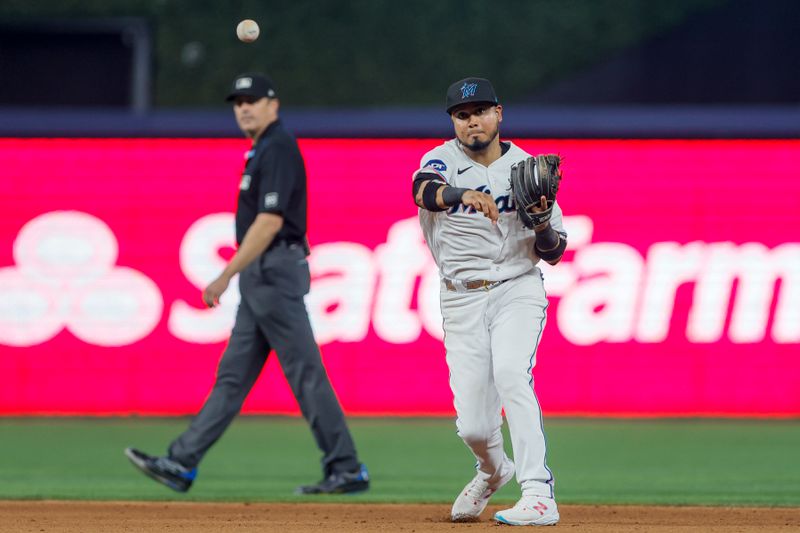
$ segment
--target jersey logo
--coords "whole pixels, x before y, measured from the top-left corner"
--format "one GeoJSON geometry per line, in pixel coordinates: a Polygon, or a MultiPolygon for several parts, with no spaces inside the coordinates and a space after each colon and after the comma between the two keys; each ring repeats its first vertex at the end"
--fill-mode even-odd
{"type": "Polygon", "coordinates": [[[242,177],[240,184],[240,190],[248,190],[250,186],[251,182],[251,176],[248,174],[243,174],[242,177]]]}
{"type": "Polygon", "coordinates": [[[265,195],[264,204],[265,208],[272,208],[278,206],[278,197],[279,197],[277,192],[273,192],[265,195]]]}
{"type": "Polygon", "coordinates": [[[457,170],[457,174],[460,175],[465,172],[471,168],[472,168],[472,165],[463,169],[459,169],[457,170]]]}
{"type": "Polygon", "coordinates": [[[466,83],[460,88],[462,95],[462,99],[464,99],[475,95],[478,85],[477,83],[466,83]]]}
{"type": "Polygon", "coordinates": [[[428,168],[432,169],[439,172],[443,172],[447,170],[447,165],[441,160],[435,159],[429,161],[423,165],[423,169],[428,168]]]}

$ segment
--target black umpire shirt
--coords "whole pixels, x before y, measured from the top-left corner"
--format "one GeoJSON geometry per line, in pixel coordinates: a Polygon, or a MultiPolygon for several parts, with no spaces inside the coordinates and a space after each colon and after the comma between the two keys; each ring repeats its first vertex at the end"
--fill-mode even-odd
{"type": "Polygon", "coordinates": [[[236,215],[236,243],[241,244],[245,234],[259,213],[273,213],[283,217],[284,222],[282,227],[275,237],[273,245],[283,241],[290,243],[303,243],[306,235],[307,200],[306,177],[304,162],[295,138],[277,120],[268,127],[246,155],[247,159],[241,180],[236,215]]]}

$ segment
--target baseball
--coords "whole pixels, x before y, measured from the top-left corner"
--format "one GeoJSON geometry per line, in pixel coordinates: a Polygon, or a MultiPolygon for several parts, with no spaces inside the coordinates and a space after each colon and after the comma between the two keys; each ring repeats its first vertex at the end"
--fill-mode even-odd
{"type": "Polygon", "coordinates": [[[255,41],[258,37],[260,32],[258,24],[254,20],[246,19],[238,23],[236,30],[237,37],[243,42],[249,43],[255,41]]]}

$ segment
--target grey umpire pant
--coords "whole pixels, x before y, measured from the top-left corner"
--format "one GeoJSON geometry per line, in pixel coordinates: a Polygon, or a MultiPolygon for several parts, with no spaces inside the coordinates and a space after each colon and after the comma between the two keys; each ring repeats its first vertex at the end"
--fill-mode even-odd
{"type": "Polygon", "coordinates": [[[170,445],[169,456],[189,468],[195,467],[239,412],[244,401],[259,375],[270,351],[274,349],[291,389],[323,455],[322,466],[324,477],[336,473],[356,470],[359,466],[354,445],[341,408],[330,383],[311,329],[303,297],[309,290],[310,276],[303,246],[280,243],[271,248],[239,274],[241,300],[230,339],[219,364],[215,384],[203,407],[185,432],[170,445]]]}

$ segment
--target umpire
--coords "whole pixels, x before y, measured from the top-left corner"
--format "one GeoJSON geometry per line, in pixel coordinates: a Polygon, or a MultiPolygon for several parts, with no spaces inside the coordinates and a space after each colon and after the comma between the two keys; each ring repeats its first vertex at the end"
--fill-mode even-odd
{"type": "Polygon", "coordinates": [[[124,453],[136,467],[152,478],[179,492],[188,491],[197,475],[197,467],[205,454],[223,433],[237,414],[260,373],[270,351],[274,349],[295,397],[323,455],[322,461],[323,479],[315,485],[297,487],[298,494],[346,493],[366,490],[370,486],[367,470],[359,461],[343,413],[329,381],[313,336],[303,298],[309,291],[310,278],[306,234],[307,200],[305,165],[296,141],[278,119],[279,101],[272,81],[262,74],[242,74],[235,79],[227,100],[232,101],[236,120],[241,131],[253,141],[241,179],[236,216],[237,251],[221,274],[203,291],[203,301],[210,307],[216,306],[232,277],[238,273],[241,299],[231,336],[219,364],[216,382],[204,406],[185,432],[171,443],[167,456],[155,457],[129,447],[124,453]]]}

